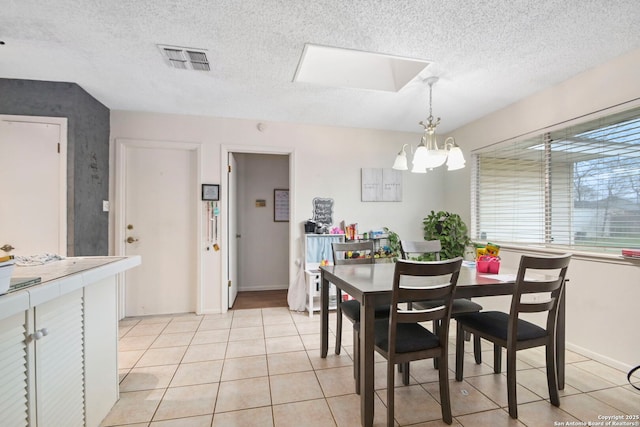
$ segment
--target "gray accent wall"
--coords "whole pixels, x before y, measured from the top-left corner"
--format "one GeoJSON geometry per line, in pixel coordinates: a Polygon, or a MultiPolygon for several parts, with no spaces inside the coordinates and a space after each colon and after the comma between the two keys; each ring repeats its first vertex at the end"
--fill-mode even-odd
{"type": "Polygon", "coordinates": [[[67,157],[67,224],[68,228],[67,245],[68,256],[95,256],[108,255],[108,212],[102,212],[102,200],[108,200],[109,188],[109,156],[110,110],[75,83],[6,79],[0,79],[0,114],[51,117],[66,117],[68,125],[67,157]]]}

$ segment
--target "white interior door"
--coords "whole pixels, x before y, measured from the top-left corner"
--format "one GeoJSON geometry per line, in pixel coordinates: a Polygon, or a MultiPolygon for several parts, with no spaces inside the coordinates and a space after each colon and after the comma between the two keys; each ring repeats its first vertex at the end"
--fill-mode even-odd
{"type": "Polygon", "coordinates": [[[238,239],[242,238],[239,233],[237,217],[238,213],[237,196],[238,180],[237,163],[233,153],[229,153],[228,158],[229,171],[228,184],[228,239],[229,243],[228,266],[228,306],[230,309],[233,305],[237,296],[238,288],[237,277],[238,279],[238,239]]]}
{"type": "MultiPolygon", "coordinates": [[[[66,256],[66,119],[58,118],[11,116],[0,116],[0,182],[2,186],[2,201],[0,205],[0,247],[7,245],[16,248],[8,253],[15,255],[34,255],[46,253],[53,253],[66,256]]],[[[0,250],[0,255],[6,254],[0,250]]]]}
{"type": "Polygon", "coordinates": [[[161,144],[146,143],[142,147],[132,143],[124,145],[124,217],[120,224],[125,241],[125,255],[141,255],[142,262],[140,266],[126,271],[125,316],[132,316],[192,312],[196,311],[197,279],[196,249],[197,245],[196,201],[197,189],[196,168],[197,156],[195,150],[177,148],[173,145],[168,147],[161,144]]]}

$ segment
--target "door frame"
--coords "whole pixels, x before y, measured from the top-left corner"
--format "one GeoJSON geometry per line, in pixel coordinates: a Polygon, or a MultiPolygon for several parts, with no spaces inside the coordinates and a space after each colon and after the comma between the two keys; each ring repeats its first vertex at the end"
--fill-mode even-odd
{"type": "Polygon", "coordinates": [[[59,126],[59,133],[58,137],[59,149],[59,175],[58,179],[59,193],[59,210],[58,214],[59,218],[58,235],[58,254],[66,257],[68,253],[68,216],[67,212],[68,182],[67,154],[68,136],[68,117],[29,116],[0,114],[0,120],[8,122],[16,122],[46,124],[59,126]]]}
{"type": "MultiPolygon", "coordinates": [[[[126,232],[125,227],[126,197],[125,193],[126,173],[126,152],[128,147],[144,148],[177,149],[195,152],[196,162],[195,184],[192,190],[195,195],[195,200],[200,201],[200,190],[202,182],[202,143],[124,138],[117,138],[114,140],[115,146],[115,180],[114,199],[115,203],[114,216],[114,252],[116,256],[125,256],[125,240],[126,232]]],[[[197,206],[194,210],[197,237],[194,241],[196,258],[196,314],[203,313],[202,282],[201,266],[202,262],[202,254],[200,250],[202,246],[202,219],[200,214],[201,210],[197,206]]],[[[120,273],[118,280],[118,319],[124,318],[126,312],[125,302],[126,298],[125,293],[126,281],[124,273],[120,273]]]]}
{"type": "Polygon", "coordinates": [[[222,245],[221,272],[220,281],[221,287],[220,294],[221,298],[220,305],[222,314],[228,311],[228,288],[227,284],[229,252],[228,217],[228,198],[225,193],[228,188],[229,179],[228,168],[228,153],[234,153],[257,154],[267,154],[288,155],[289,161],[289,200],[290,206],[289,229],[289,286],[291,286],[292,277],[295,277],[295,254],[296,254],[293,236],[296,229],[295,214],[295,150],[291,147],[256,146],[236,145],[229,145],[221,144],[220,159],[220,166],[222,187],[220,193],[221,213],[220,211],[222,245]]]}

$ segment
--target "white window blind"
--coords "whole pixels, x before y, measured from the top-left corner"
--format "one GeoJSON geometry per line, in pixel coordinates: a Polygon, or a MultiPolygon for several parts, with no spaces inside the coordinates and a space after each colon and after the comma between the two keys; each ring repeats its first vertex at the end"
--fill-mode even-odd
{"type": "Polygon", "coordinates": [[[533,243],[548,245],[558,245],[598,251],[618,250],[623,247],[640,247],[640,109],[635,109],[520,140],[497,144],[474,153],[472,190],[472,239],[494,242],[533,243]]]}

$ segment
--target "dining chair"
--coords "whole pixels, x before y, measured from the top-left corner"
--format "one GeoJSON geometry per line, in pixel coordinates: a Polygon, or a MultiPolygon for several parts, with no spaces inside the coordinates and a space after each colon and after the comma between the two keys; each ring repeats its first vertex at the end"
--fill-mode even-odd
{"type": "Polygon", "coordinates": [[[461,315],[457,317],[455,378],[462,382],[463,376],[464,343],[463,334],[467,331],[494,343],[494,373],[501,373],[502,348],[506,348],[507,356],[507,380],[509,413],[512,418],[517,419],[516,373],[516,351],[545,345],[547,382],[551,404],[560,406],[556,362],[556,349],[555,345],[558,307],[560,298],[564,295],[565,278],[571,255],[548,257],[522,256],[517,274],[509,313],[498,311],[486,311],[461,315]],[[545,325],[541,327],[524,319],[520,316],[527,313],[546,313],[545,325]]]}
{"type": "MultiPolygon", "coordinates": [[[[353,326],[353,338],[354,378],[356,378],[356,372],[359,366],[355,361],[359,359],[359,327],[355,328],[360,319],[360,303],[355,300],[343,300],[342,292],[338,287],[336,298],[337,296],[336,314],[337,318],[336,333],[335,354],[340,354],[342,342],[342,315],[352,322],[353,326]]],[[[334,265],[357,264],[372,264],[375,262],[374,253],[374,241],[362,241],[356,242],[332,243],[332,249],[334,265]],[[353,257],[355,253],[358,257],[353,257]]],[[[388,306],[375,307],[375,319],[388,317],[389,310],[388,306]]],[[[359,382],[356,381],[355,387],[356,393],[359,393],[359,382]]]]}
{"type": "MultiPolygon", "coordinates": [[[[440,260],[441,241],[436,239],[427,241],[416,241],[400,240],[401,255],[403,259],[410,259],[414,255],[421,259],[424,254],[434,254],[435,260],[440,260]]],[[[467,313],[480,312],[483,308],[481,305],[466,298],[456,298],[453,303],[451,316],[455,319],[458,315],[467,313]]],[[[480,337],[474,334],[474,356],[477,364],[482,363],[480,337]]],[[[409,308],[413,305],[420,309],[428,309],[440,303],[436,301],[425,301],[423,302],[416,302],[410,305],[409,308]]],[[[433,325],[435,331],[440,325],[439,320],[434,320],[433,325]]],[[[438,368],[438,359],[434,357],[434,367],[438,368]]],[[[466,334],[465,339],[470,341],[470,335],[466,334]]]]}
{"type": "Polygon", "coordinates": [[[375,350],[387,360],[387,426],[394,426],[394,366],[400,363],[403,367],[403,376],[409,377],[409,362],[429,358],[439,358],[439,385],[442,417],[445,423],[452,424],[452,419],[448,372],[448,336],[453,297],[463,259],[459,257],[450,260],[430,262],[421,262],[409,260],[398,260],[395,266],[393,282],[392,299],[388,319],[380,319],[375,321],[375,350]],[[442,303],[429,309],[404,309],[402,303],[425,300],[436,300],[442,303]],[[441,326],[434,334],[418,322],[440,320],[441,326]],[[438,277],[438,281],[425,284],[423,280],[411,282],[412,277],[438,277]]]}

